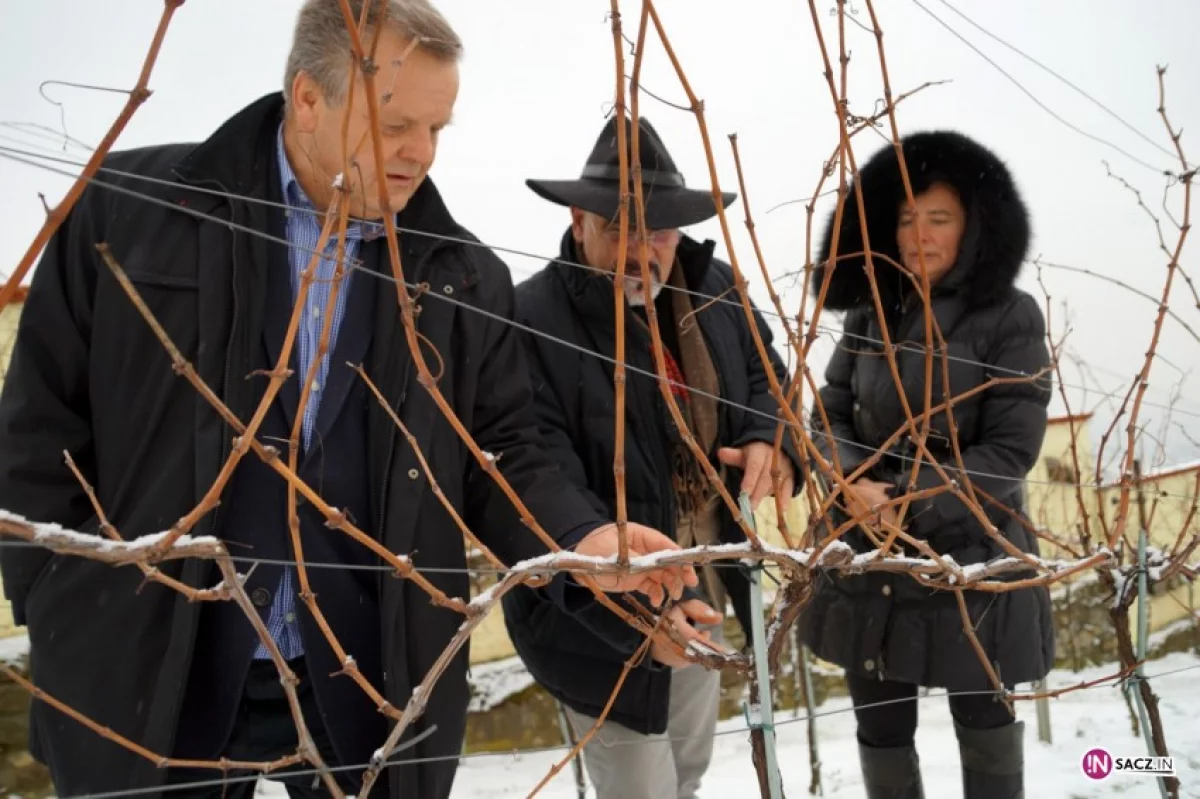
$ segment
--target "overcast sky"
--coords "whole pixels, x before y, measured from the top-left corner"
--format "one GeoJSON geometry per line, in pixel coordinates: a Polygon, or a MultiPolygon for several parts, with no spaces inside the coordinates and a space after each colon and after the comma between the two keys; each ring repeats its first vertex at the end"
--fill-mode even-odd
{"type": "MultiPolygon", "coordinates": [[[[1158,297],[1167,265],[1153,225],[1129,191],[1107,176],[1103,161],[1142,192],[1173,246],[1177,234],[1163,213],[1164,171],[1179,169],[1158,114],[1157,64],[1167,64],[1167,108],[1192,160],[1200,159],[1200,48],[1200,4],[1190,0],[1060,2],[960,0],[877,0],[893,91],[898,94],[929,81],[950,81],[913,96],[897,110],[901,133],[936,127],[955,128],[983,141],[1007,161],[1032,211],[1035,256],[1108,276],[1158,297]],[[957,15],[955,9],[1064,76],[1111,109],[1119,121],[957,15]],[[936,14],[1018,80],[1021,89],[927,13],[936,14]],[[1073,130],[1037,105],[1026,91],[1076,128],[1125,150],[1129,156],[1073,130]]],[[[520,0],[510,3],[444,0],[439,5],[466,41],[456,124],[444,134],[432,175],[459,221],[490,244],[541,256],[501,253],[518,280],[538,269],[555,250],[568,216],[524,187],[525,177],[576,177],[612,104],[614,73],[607,0],[520,0]]],[[[737,132],[758,231],[771,275],[780,277],[804,264],[804,204],[773,206],[810,195],[837,140],[836,121],[807,4],[801,0],[659,0],[664,24],[695,91],[704,101],[723,189],[737,190],[727,134],[737,132]]],[[[63,142],[62,132],[94,146],[121,108],[124,95],[52,86],[45,90],[61,109],[38,94],[42,81],[60,80],[114,87],[132,87],[162,8],[155,0],[41,0],[31,3],[1,0],[0,22],[0,145],[84,160],[88,152],[63,142]],[[37,123],[61,132],[55,135],[6,123],[37,123]]],[[[227,117],[263,94],[278,90],[298,0],[188,0],[175,17],[150,85],[154,92],[127,128],[117,147],[203,139],[227,117]]],[[[1147,348],[1157,304],[1089,276],[1050,268],[1043,277],[1053,299],[1052,326],[1088,371],[1065,365],[1071,410],[1096,409],[1103,423],[1113,414],[1098,394],[1127,387],[1147,348]]],[[[1190,375],[1200,344],[1180,323],[1168,318],[1147,401],[1161,406],[1180,398],[1165,443],[1169,461],[1199,458],[1200,398],[1200,377],[1190,375]]],[[[70,184],[68,179],[0,158],[0,275],[12,269],[42,221],[41,194],[55,203],[70,184]]],[[[707,186],[707,170],[695,117],[643,96],[643,106],[693,186],[707,186]]],[[[870,115],[883,91],[873,35],[849,24],[851,111],[870,115]]],[[[683,104],[685,94],[652,31],[641,83],[662,98],[683,104]]],[[[755,286],[756,301],[768,304],[738,202],[730,210],[736,254],[755,286]]],[[[1200,313],[1185,283],[1177,281],[1171,306],[1193,330],[1200,330],[1200,313]]],[[[837,47],[832,0],[817,5],[829,46],[837,47]]],[[[881,137],[863,133],[854,145],[860,162],[884,144],[881,137]]],[[[1168,411],[1149,406],[1142,418],[1158,436],[1168,411]]],[[[715,221],[688,232],[722,241],[715,221]]],[[[828,339],[818,346],[811,366],[822,368],[831,345],[828,339]]],[[[853,19],[870,24],[865,2],[852,0],[853,19]]],[[[639,6],[621,3],[631,37],[639,6]]],[[[1030,266],[1020,285],[1043,297],[1030,266]]],[[[818,230],[833,203],[829,197],[818,207],[818,230]]],[[[1177,217],[1182,194],[1175,189],[1168,203],[1177,217]]],[[[798,308],[798,294],[786,294],[789,314],[798,308]]]]}

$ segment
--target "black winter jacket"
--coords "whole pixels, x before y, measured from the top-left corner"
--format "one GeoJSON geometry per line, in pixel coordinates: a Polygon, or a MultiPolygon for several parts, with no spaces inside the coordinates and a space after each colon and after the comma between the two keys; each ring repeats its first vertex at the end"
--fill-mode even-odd
{"type": "MultiPolygon", "coordinates": [[[[1037,301],[1014,285],[1030,238],[1026,212],[1005,166],[983,147],[955,133],[916,134],[904,142],[906,162],[918,195],[936,181],[947,181],[960,193],[968,217],[957,263],[932,292],[931,309],[946,341],[949,387],[947,393],[941,352],[934,352],[933,407],[991,379],[1041,375],[1038,379],[998,384],[954,404],[953,414],[966,474],[959,473],[950,443],[951,428],[945,412],[934,415],[928,446],[945,470],[996,500],[983,505],[990,523],[1023,552],[1038,554],[1038,540],[1025,524],[1023,480],[1038,458],[1046,427],[1050,388],[1045,324],[1037,301]]],[[[861,675],[957,690],[985,689],[992,686],[966,634],[954,594],[930,590],[906,575],[819,573],[813,599],[802,615],[801,632],[816,655],[861,675]]],[[[843,474],[849,475],[907,421],[881,345],[883,338],[860,253],[840,260],[829,277],[826,309],[846,310],[843,335],[829,364],[820,396],[831,427],[814,435],[826,459],[837,453],[843,474]]],[[[965,592],[970,615],[983,648],[1006,685],[1037,679],[1047,674],[1054,661],[1054,633],[1048,589],[1032,588],[1005,593],[965,592]]],[[[895,241],[897,215],[904,193],[894,151],[890,148],[869,160],[846,203],[838,252],[862,253],[863,247],[854,192],[863,191],[872,249],[900,262],[895,241]]],[[[925,306],[907,287],[912,285],[882,259],[875,259],[875,270],[905,393],[914,414],[925,409],[925,306]]],[[[912,502],[905,520],[906,531],[962,564],[982,563],[1006,554],[960,500],[946,492],[912,502]]],[[[898,487],[896,497],[906,492],[914,447],[903,437],[867,475],[898,487]]],[[[833,221],[827,227],[814,292],[826,278],[833,221]]],[[[920,469],[916,491],[945,484],[927,462],[920,469]]],[[[842,539],[861,552],[874,549],[862,532],[854,527],[842,539]]]]}
{"type": "MultiPolygon", "coordinates": [[[[573,483],[589,497],[598,512],[615,519],[613,357],[616,351],[612,280],[580,267],[569,230],[563,239],[560,259],[517,286],[517,318],[535,330],[570,343],[570,347],[538,335],[528,335],[539,429],[573,483]]],[[[533,676],[556,698],[581,713],[597,717],[609,697],[626,660],[642,642],[641,635],[608,612],[567,615],[535,590],[515,589],[502,602],[510,637],[533,676]]],[[[628,519],[674,535],[677,519],[668,452],[668,425],[673,425],[654,376],[654,364],[649,334],[632,321],[633,310],[627,307],[626,476],[628,519]]],[[[775,441],[778,410],[742,308],[729,302],[710,303],[698,296],[696,316],[719,375],[721,398],[717,447],[775,441]]],[[[628,677],[608,718],[643,734],[662,733],[666,729],[671,671],[646,658],[628,677]]],[[[733,286],[732,268],[713,257],[713,242],[700,243],[685,237],[677,251],[690,290],[715,298],[733,286]]],[[[743,629],[750,630],[748,580],[736,569],[720,568],[720,573],[743,629]]],[[[768,349],[772,368],[786,391],[787,371],[771,346],[771,333],[761,318],[755,320],[768,349]]],[[[724,542],[742,542],[746,538],[722,503],[721,536],[724,542]]],[[[741,472],[729,475],[728,488],[737,497],[741,472]]],[[[795,463],[795,451],[785,434],[785,450],[795,463]]],[[[735,293],[724,297],[736,303],[735,293]]]]}
{"type": "MultiPolygon", "coordinates": [[[[178,349],[239,419],[249,420],[267,383],[247,378],[252,348],[262,346],[267,287],[267,240],[251,233],[269,231],[267,176],[283,102],[277,93],[249,105],[201,144],[164,146],[110,155],[103,183],[89,188],[44,252],[24,308],[0,405],[0,509],[93,534],[99,525],[87,497],[61,460],[70,451],[115,527],[128,539],[165,530],[191,510],[215,480],[235,434],[190,384],[175,374],[162,346],[98,256],[95,244],[106,242],[178,349]],[[124,172],[159,179],[167,184],[110,176],[124,172]]],[[[33,548],[0,549],[5,592],[31,637],[32,680],[48,694],[159,755],[171,754],[201,606],[157,583],[144,584],[140,571],[33,548]]],[[[438,386],[481,447],[500,456],[500,469],[547,531],[565,537],[604,521],[563,478],[536,435],[525,350],[511,325],[514,292],[508,270],[489,250],[463,242],[471,235],[453,220],[431,181],[425,180],[398,218],[398,225],[455,239],[402,235],[401,245],[407,280],[433,287],[420,301],[419,330],[444,363],[438,386]]],[[[448,499],[493,552],[510,564],[545,552],[415,379],[391,283],[378,297],[372,343],[363,365],[415,437],[448,499]]],[[[367,530],[393,552],[410,555],[417,568],[464,569],[463,535],[429,487],[415,454],[384,409],[371,401],[366,444],[374,529],[367,530]]],[[[69,795],[159,786],[166,771],[87,729],[41,701],[32,704],[31,750],[50,769],[59,793],[69,795]]],[[[463,623],[463,616],[433,605],[420,587],[381,574],[378,594],[384,697],[401,709],[463,623]]],[[[404,755],[428,762],[388,769],[392,797],[448,797],[463,739],[468,697],[466,649],[457,653],[406,737],[438,728],[404,755]]],[[[192,586],[207,587],[208,562],[189,559],[160,563],[161,571],[192,586]]],[[[426,577],[449,596],[468,596],[466,575],[433,570],[426,577]]],[[[384,241],[365,246],[359,257],[387,273],[384,241]]],[[[349,741],[351,763],[366,763],[380,741],[349,741]]],[[[193,533],[221,536],[220,511],[206,516],[193,533]]],[[[319,700],[322,681],[349,677],[313,674],[319,700]]]]}

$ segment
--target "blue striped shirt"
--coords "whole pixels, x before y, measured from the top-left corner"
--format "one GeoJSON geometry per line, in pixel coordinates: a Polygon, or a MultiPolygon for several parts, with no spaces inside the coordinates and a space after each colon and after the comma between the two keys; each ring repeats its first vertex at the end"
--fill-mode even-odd
{"type": "MultiPolygon", "coordinates": [[[[324,216],[317,212],[298,181],[287,157],[281,124],[277,137],[277,157],[284,198],[287,206],[286,227],[293,304],[298,296],[302,275],[317,247],[324,216]]],[[[304,381],[317,350],[333,284],[337,251],[336,232],[329,238],[318,263],[300,319],[296,343],[296,380],[304,381]]],[[[285,567],[282,579],[274,595],[266,626],[285,659],[291,660],[302,655],[304,650],[296,615],[299,582],[294,567],[285,567]]],[[[344,271],[333,314],[328,351],[318,365],[305,410],[302,428],[304,450],[309,449],[329,368],[329,362],[344,314],[353,271],[344,271]]],[[[379,235],[381,228],[372,223],[353,222],[348,225],[345,243],[344,264],[356,258],[361,240],[379,235]]],[[[268,659],[270,655],[265,645],[260,643],[254,655],[255,659],[268,659]]]]}

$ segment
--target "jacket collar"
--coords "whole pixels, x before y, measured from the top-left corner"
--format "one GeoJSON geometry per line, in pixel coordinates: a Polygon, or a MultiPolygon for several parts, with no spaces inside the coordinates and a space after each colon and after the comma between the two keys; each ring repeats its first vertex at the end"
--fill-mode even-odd
{"type": "MultiPolygon", "coordinates": [[[[208,139],[194,146],[174,168],[175,175],[185,184],[216,186],[228,193],[259,198],[268,196],[267,181],[272,173],[269,160],[277,157],[276,140],[283,117],[283,96],[279,91],[262,96],[225,121],[208,139]]],[[[453,218],[432,179],[426,177],[396,220],[404,246],[403,258],[419,257],[446,243],[448,238],[461,240],[469,236],[453,218]]]]}
{"type": "Polygon", "coordinates": [[[267,158],[274,156],[274,139],[282,118],[283,98],[281,93],[271,93],[255,101],[225,121],[209,138],[192,148],[176,166],[174,172],[183,182],[191,184],[217,183],[232,193],[247,194],[256,186],[262,192],[268,167],[267,158]]]}

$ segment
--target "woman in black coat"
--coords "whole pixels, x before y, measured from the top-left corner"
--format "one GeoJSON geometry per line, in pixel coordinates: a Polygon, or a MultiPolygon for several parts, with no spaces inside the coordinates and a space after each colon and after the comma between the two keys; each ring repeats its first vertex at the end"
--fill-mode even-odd
{"type": "MultiPolygon", "coordinates": [[[[1028,214],[1005,164],[981,145],[952,131],[909,135],[902,145],[917,207],[908,206],[895,149],[885,148],[864,164],[845,204],[835,267],[829,265],[834,220],[827,224],[813,291],[828,279],[825,309],[846,312],[843,337],[829,364],[820,397],[830,424],[813,434],[828,461],[836,450],[842,475],[849,475],[907,421],[882,343],[884,338],[866,273],[856,193],[862,191],[877,284],[904,391],[914,415],[925,410],[925,305],[918,290],[921,252],[931,286],[929,306],[946,341],[951,398],[994,378],[1036,374],[1039,378],[998,384],[954,404],[954,421],[965,470],[995,531],[1026,553],[1038,554],[1038,543],[1024,519],[1023,480],[1038,457],[1046,427],[1051,385],[1044,372],[1050,363],[1043,316],[1035,299],[1014,285],[1029,244],[1028,214]]],[[[844,667],[849,690],[856,709],[861,762],[868,798],[923,797],[915,740],[918,686],[982,692],[994,688],[965,631],[954,593],[928,589],[909,576],[875,573],[852,575],[821,573],[800,630],[816,656],[844,667]]],[[[1003,593],[964,592],[970,619],[991,664],[1006,687],[1040,678],[1052,668],[1055,647],[1048,589],[1032,588],[1003,593]]],[[[964,793],[968,799],[1007,799],[1023,796],[1022,727],[993,693],[950,697],[962,762],[964,793]]],[[[945,491],[912,501],[900,524],[907,533],[960,564],[977,564],[1006,554],[962,501],[945,491]]],[[[926,461],[910,486],[915,445],[905,436],[853,485],[851,502],[866,508],[946,483],[926,461]]],[[[934,416],[926,446],[948,474],[963,482],[950,441],[952,429],[944,412],[934,416]]],[[[946,401],[941,352],[934,351],[932,408],[946,401]]],[[[862,528],[854,527],[841,539],[862,553],[876,549],[862,528]]],[[[831,519],[836,525],[847,519],[839,510],[831,519]]],[[[883,512],[895,522],[895,507],[883,512]]]]}

